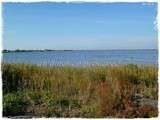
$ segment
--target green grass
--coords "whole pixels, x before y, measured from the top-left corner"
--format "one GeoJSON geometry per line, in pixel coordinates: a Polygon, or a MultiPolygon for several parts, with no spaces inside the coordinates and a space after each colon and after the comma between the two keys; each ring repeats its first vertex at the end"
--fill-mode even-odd
{"type": "Polygon", "coordinates": [[[111,116],[109,117],[125,117],[129,118],[136,117],[154,117],[158,115],[158,110],[148,107],[149,106],[139,107],[135,106],[131,100],[132,97],[136,94],[140,94],[148,98],[158,100],[158,68],[153,65],[135,65],[131,64],[125,65],[114,65],[92,66],[81,67],[65,66],[40,66],[24,64],[2,64],[3,93],[3,115],[7,116],[28,115],[42,117],[40,116],[51,117],[90,117],[94,118],[111,116]]]}

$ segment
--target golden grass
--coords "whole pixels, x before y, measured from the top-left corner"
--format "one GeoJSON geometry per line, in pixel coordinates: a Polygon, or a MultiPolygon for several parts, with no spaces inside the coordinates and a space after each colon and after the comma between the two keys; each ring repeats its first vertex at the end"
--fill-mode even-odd
{"type": "Polygon", "coordinates": [[[158,68],[153,65],[135,65],[131,64],[127,65],[114,65],[92,66],[81,67],[65,66],[41,66],[22,64],[2,64],[3,91],[4,100],[3,105],[4,109],[4,116],[13,115],[30,114],[35,116],[62,117],[108,117],[106,116],[115,117],[150,117],[157,116],[157,109],[145,108],[136,107],[130,99],[136,94],[140,94],[151,99],[158,100],[158,72],[158,68]],[[24,103],[26,104],[25,108],[17,107],[24,103]],[[134,112],[137,110],[141,111],[138,113],[134,112]],[[18,111],[13,111],[12,109],[16,109],[18,111]],[[26,101],[21,101],[25,98],[26,101]],[[143,115],[144,110],[146,114],[143,115]]]}

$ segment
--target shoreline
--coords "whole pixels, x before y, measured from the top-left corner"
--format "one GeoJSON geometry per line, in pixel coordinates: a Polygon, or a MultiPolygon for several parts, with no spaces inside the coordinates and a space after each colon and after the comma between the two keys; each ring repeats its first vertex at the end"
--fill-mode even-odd
{"type": "Polygon", "coordinates": [[[64,51],[62,52],[67,51],[138,51],[141,50],[139,51],[149,50],[154,51],[152,50],[157,51],[159,50],[157,49],[109,49],[95,50],[59,50],[49,49],[35,50],[29,50],[17,49],[15,50],[2,50],[2,53],[8,53],[17,52],[15,53],[22,52],[40,52],[53,51],[64,51]]]}
{"type": "Polygon", "coordinates": [[[118,67],[125,66],[132,65],[130,66],[134,65],[139,67],[148,66],[153,66],[158,68],[158,63],[156,64],[142,64],[128,63],[110,63],[106,64],[108,63],[104,64],[45,64],[47,63],[41,64],[27,63],[11,63],[3,62],[2,60],[1,64],[16,65],[27,65],[32,66],[47,67],[67,67],[80,68],[95,67],[110,67],[108,66],[115,67],[113,66],[118,67]]]}

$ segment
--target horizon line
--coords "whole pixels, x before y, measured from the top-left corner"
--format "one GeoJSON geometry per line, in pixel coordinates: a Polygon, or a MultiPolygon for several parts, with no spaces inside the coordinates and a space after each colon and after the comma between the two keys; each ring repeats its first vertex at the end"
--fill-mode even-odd
{"type": "Polygon", "coordinates": [[[79,50],[158,50],[158,48],[141,48],[143,49],[136,48],[138,49],[2,49],[3,52],[5,50],[10,51],[16,51],[20,50],[18,51],[25,50],[23,51],[32,50],[34,51],[39,50],[45,50],[43,51],[48,50],[54,51],[58,50],[56,51],[61,50],[72,50],[72,51],[76,50],[74,51],[79,50]]]}

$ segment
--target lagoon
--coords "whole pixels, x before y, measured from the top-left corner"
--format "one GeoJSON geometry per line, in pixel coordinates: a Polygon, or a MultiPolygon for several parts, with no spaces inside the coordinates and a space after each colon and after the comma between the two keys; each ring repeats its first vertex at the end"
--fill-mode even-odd
{"type": "Polygon", "coordinates": [[[158,63],[158,50],[72,50],[66,51],[60,50],[56,50],[54,51],[42,51],[22,52],[13,52],[3,53],[2,62],[5,63],[23,63],[28,64],[47,65],[76,65],[80,66],[87,65],[108,64],[153,64],[157,65],[158,63]]]}

